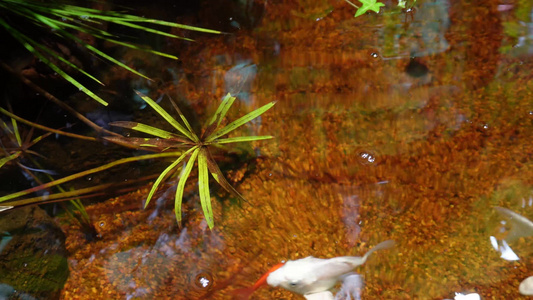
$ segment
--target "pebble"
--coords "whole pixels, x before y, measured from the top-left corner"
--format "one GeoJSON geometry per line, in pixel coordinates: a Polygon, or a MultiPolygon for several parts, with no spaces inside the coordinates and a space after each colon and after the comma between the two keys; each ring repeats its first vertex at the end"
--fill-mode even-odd
{"type": "Polygon", "coordinates": [[[519,286],[519,292],[523,295],[532,296],[533,294],[533,276],[530,276],[521,282],[519,286]]]}

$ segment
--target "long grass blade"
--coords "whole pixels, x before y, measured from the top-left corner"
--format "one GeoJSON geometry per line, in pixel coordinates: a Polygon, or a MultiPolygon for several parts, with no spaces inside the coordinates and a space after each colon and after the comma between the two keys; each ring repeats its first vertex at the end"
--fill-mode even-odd
{"type": "Polygon", "coordinates": [[[182,120],[183,124],[184,123],[188,130],[195,139],[198,140],[197,136],[196,135],[193,130],[188,121],[177,105],[170,96],[167,95],[169,98],[172,105],[182,120]]]}
{"type": "Polygon", "coordinates": [[[83,7],[68,5],[57,5],[57,8],[53,9],[47,9],[62,16],[66,14],[73,16],[84,17],[89,17],[94,19],[98,19],[111,22],[115,22],[115,20],[133,22],[142,22],[149,23],[171,27],[181,28],[183,29],[207,33],[220,34],[220,31],[213,30],[171,22],[153,19],[146,18],[134,15],[131,15],[113,11],[102,11],[83,7]]]}
{"type": "Polygon", "coordinates": [[[108,184],[104,184],[80,189],[76,189],[71,191],[67,191],[44,196],[40,196],[18,200],[9,201],[5,204],[10,205],[15,207],[32,204],[39,203],[53,202],[57,200],[65,198],[78,197],[85,194],[90,193],[111,187],[114,184],[110,183],[108,184]]]}
{"type": "Polygon", "coordinates": [[[15,119],[13,118],[11,118],[12,125],[14,133],[17,143],[17,144],[20,148],[22,145],[22,141],[19,130],[18,129],[18,125],[15,119]]]}
{"type": "Polygon", "coordinates": [[[185,184],[190,174],[195,162],[199,152],[200,148],[196,148],[194,152],[192,153],[190,158],[186,164],[185,168],[180,175],[176,191],[175,200],[175,214],[177,222],[181,225],[182,216],[181,218],[182,210],[181,212],[182,201],[184,190],[185,184]]]}
{"type": "Polygon", "coordinates": [[[230,123],[223,128],[214,132],[206,138],[205,142],[211,142],[219,137],[224,135],[232,131],[246,123],[259,116],[275,105],[275,102],[271,102],[255,110],[236,120],[230,123]]]}
{"type": "Polygon", "coordinates": [[[17,159],[15,158],[19,157],[22,152],[20,151],[18,151],[8,156],[4,157],[0,159],[0,168],[1,168],[7,163],[12,160],[17,159]]]}
{"type": "Polygon", "coordinates": [[[205,137],[210,135],[217,129],[231,106],[236,98],[232,97],[230,93],[228,93],[221,102],[212,118],[208,119],[208,121],[206,124],[206,128],[202,136],[205,137]]]}
{"type": "Polygon", "coordinates": [[[122,42],[117,40],[103,37],[99,35],[93,35],[99,38],[115,44],[142,51],[154,54],[160,56],[176,60],[178,59],[178,57],[170,54],[158,51],[151,49],[148,47],[131,43],[122,42]]]}
{"type": "Polygon", "coordinates": [[[118,122],[113,122],[109,123],[109,125],[119,127],[130,129],[145,133],[162,138],[167,139],[171,138],[176,137],[176,135],[172,133],[152,126],[136,122],[120,121],[116,121],[118,122]]]}
{"type": "Polygon", "coordinates": [[[216,126],[219,126],[221,122],[227,113],[227,112],[233,104],[236,98],[230,95],[232,94],[228,93],[221,102],[215,113],[211,119],[208,125],[208,126],[216,123],[216,126]]]}
{"type": "Polygon", "coordinates": [[[146,201],[144,207],[145,208],[147,207],[150,201],[158,187],[168,173],[178,165],[189,153],[197,148],[198,147],[194,147],[185,152],[177,159],[162,172],[153,185],[149,193],[146,201]]]}
{"type": "Polygon", "coordinates": [[[181,133],[191,140],[197,143],[198,139],[192,132],[190,132],[171,116],[160,106],[154,101],[151,98],[136,90],[134,91],[159,114],[170,124],[175,128],[181,133]]]}
{"type": "Polygon", "coordinates": [[[219,144],[223,144],[241,142],[246,142],[262,140],[271,139],[274,137],[272,136],[245,136],[243,137],[235,137],[219,139],[216,139],[213,143],[219,144]]]}
{"type": "Polygon", "coordinates": [[[27,50],[38,58],[49,67],[81,91],[100,103],[106,106],[108,105],[108,103],[88,89],[53,63],[33,47],[31,44],[33,41],[29,38],[15,29],[10,26],[0,17],[0,26],[2,26],[16,39],[24,46],[27,50]]]}
{"type": "Polygon", "coordinates": [[[211,204],[211,200],[209,188],[208,168],[207,163],[207,154],[205,148],[201,148],[200,152],[198,156],[198,177],[199,192],[202,209],[207,223],[211,230],[214,226],[214,218],[212,209],[211,204]]]}
{"type": "Polygon", "coordinates": [[[60,30],[61,34],[79,43],[89,50],[109,61],[135,74],[148,80],[152,81],[152,79],[141,73],[137,71],[123,63],[109,55],[90,45],[73,35],[63,30],[60,30]]]}
{"type": "Polygon", "coordinates": [[[167,152],[165,153],[161,153],[144,155],[135,157],[131,157],[117,160],[99,167],[91,169],[64,177],[35,187],[0,197],[0,203],[23,196],[27,195],[31,193],[45,189],[86,176],[92,174],[111,168],[115,166],[131,162],[152,159],[171,157],[181,156],[184,152],[167,152]]]}
{"type": "MultiPolygon", "coordinates": [[[[71,133],[47,127],[27,120],[19,117],[0,107],[0,113],[2,113],[20,122],[33,127],[36,128],[53,133],[85,140],[94,141],[96,141],[96,138],[71,133]]],[[[33,140],[32,144],[34,144],[39,141],[33,140]]]]}

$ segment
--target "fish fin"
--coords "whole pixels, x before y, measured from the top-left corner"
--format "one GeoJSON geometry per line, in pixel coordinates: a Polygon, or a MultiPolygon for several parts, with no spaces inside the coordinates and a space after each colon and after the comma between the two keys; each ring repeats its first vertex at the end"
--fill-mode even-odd
{"type": "Polygon", "coordinates": [[[521,237],[533,236],[533,222],[525,217],[513,211],[506,208],[500,207],[493,207],[497,212],[504,217],[509,220],[512,226],[509,232],[505,238],[506,242],[512,242],[517,240],[521,237]]]}
{"type": "Polygon", "coordinates": [[[365,260],[374,252],[378,250],[381,250],[391,248],[395,245],[395,241],[393,240],[386,240],[388,241],[384,241],[375,246],[366,253],[362,258],[363,263],[367,261],[365,260]]]}
{"type": "Polygon", "coordinates": [[[230,293],[234,296],[233,297],[232,299],[239,300],[248,300],[251,296],[255,290],[254,287],[247,287],[249,288],[244,288],[235,290],[230,293]]]}

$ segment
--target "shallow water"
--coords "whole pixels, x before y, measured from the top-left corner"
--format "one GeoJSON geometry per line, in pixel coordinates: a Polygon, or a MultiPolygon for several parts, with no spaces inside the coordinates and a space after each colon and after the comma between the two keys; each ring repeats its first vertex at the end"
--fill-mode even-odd
{"type": "MultiPolygon", "coordinates": [[[[102,239],[87,243],[77,225],[64,218],[58,218],[66,236],[70,274],[61,293],[61,299],[232,299],[234,290],[252,285],[261,275],[277,262],[311,256],[326,258],[349,255],[362,255],[381,241],[396,240],[395,248],[376,252],[356,271],[364,277],[363,299],[452,299],[456,292],[481,294],[482,299],[520,299],[517,285],[533,271],[531,228],[520,227],[494,208],[502,206],[533,220],[533,154],[532,5],[523,1],[503,5],[495,1],[464,2],[418,1],[412,15],[398,10],[389,2],[381,14],[369,13],[353,19],[354,9],[343,1],[312,1],[258,2],[246,5],[231,1],[232,7],[203,4],[196,21],[231,34],[198,37],[196,43],[168,42],[165,50],[178,52],[180,63],[139,58],[147,71],[156,75],[158,86],[139,81],[130,84],[137,89],[145,88],[154,99],[165,92],[187,108],[189,117],[202,124],[228,91],[237,95],[239,101],[229,113],[233,119],[276,99],[276,106],[238,132],[242,135],[271,135],[275,138],[240,147],[256,155],[255,159],[235,160],[223,172],[249,202],[238,203],[215,184],[211,185],[216,228],[209,230],[203,217],[195,184],[191,179],[186,190],[183,227],[178,227],[173,215],[173,185],[167,184],[144,211],[142,205],[151,186],[143,186],[137,191],[86,207],[102,239]],[[505,243],[514,252],[516,261],[501,258],[505,243]]],[[[251,299],[304,299],[298,295],[270,286],[256,291],[251,299]]],[[[155,120],[153,113],[139,102],[133,120],[155,120]]],[[[130,166],[131,172],[141,172],[143,166],[130,166]]]]}

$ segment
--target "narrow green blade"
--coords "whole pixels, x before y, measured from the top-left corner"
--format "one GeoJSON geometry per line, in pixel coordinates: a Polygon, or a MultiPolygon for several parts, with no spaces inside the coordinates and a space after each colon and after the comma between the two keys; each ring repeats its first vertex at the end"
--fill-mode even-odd
{"type": "Polygon", "coordinates": [[[179,115],[183,122],[187,128],[187,129],[191,134],[193,137],[195,141],[196,141],[200,140],[198,138],[192,129],[188,121],[177,105],[170,96],[167,95],[169,98],[172,105],[179,115]]]}
{"type": "Polygon", "coordinates": [[[89,50],[100,56],[117,65],[135,74],[148,80],[152,81],[152,79],[151,79],[145,75],[133,69],[127,65],[114,58],[111,56],[88,44],[83,41],[75,36],[63,30],[59,30],[62,35],[75,41],[79,43],[89,50]]]}
{"type": "Polygon", "coordinates": [[[236,120],[230,123],[223,128],[213,133],[208,137],[207,136],[206,142],[210,142],[221,136],[222,136],[232,131],[253,119],[259,116],[275,105],[275,102],[271,102],[255,110],[236,120]]]}
{"type": "Polygon", "coordinates": [[[168,173],[178,165],[187,155],[189,153],[197,148],[198,147],[194,147],[185,152],[177,159],[162,172],[153,185],[148,195],[144,208],[146,208],[158,187],[168,173]]]}
{"type": "Polygon", "coordinates": [[[181,38],[178,36],[165,32],[154,29],[147,27],[131,23],[123,21],[115,20],[114,23],[128,27],[141,30],[163,36],[174,38],[181,38]]]}
{"type": "Polygon", "coordinates": [[[151,159],[171,157],[182,156],[183,152],[169,152],[143,155],[135,157],[130,157],[122,159],[117,160],[107,164],[91,169],[70,175],[38,186],[14,193],[6,195],[0,197],[0,203],[23,196],[30,194],[34,192],[49,188],[55,186],[96,173],[110,168],[119,165],[131,162],[144,160],[151,159]]]}
{"type": "Polygon", "coordinates": [[[94,36],[112,43],[123,46],[138,50],[147,52],[164,57],[176,60],[179,58],[176,56],[162,52],[151,49],[148,47],[140,45],[118,41],[119,40],[112,39],[99,35],[94,34],[94,36]]]}
{"type": "Polygon", "coordinates": [[[0,159],[0,168],[1,168],[8,162],[15,159],[19,156],[20,156],[21,152],[19,151],[17,151],[17,152],[8,156],[4,157],[0,159]]]}
{"type": "Polygon", "coordinates": [[[170,124],[175,128],[181,133],[191,140],[195,142],[198,142],[198,138],[181,125],[160,106],[154,101],[151,98],[136,90],[134,91],[159,114],[170,124]]]}
{"type": "Polygon", "coordinates": [[[18,129],[18,125],[15,119],[13,118],[11,118],[13,129],[14,134],[17,142],[17,144],[20,148],[22,145],[22,140],[18,129]]]}
{"type": "Polygon", "coordinates": [[[248,142],[253,141],[264,140],[273,138],[273,136],[245,136],[243,137],[235,137],[219,139],[217,139],[212,143],[223,144],[239,142],[248,142]]]}
{"type": "Polygon", "coordinates": [[[16,39],[30,52],[38,58],[49,67],[73,85],[93,99],[106,106],[108,105],[108,103],[88,89],[65,72],[60,68],[54,64],[48,59],[44,56],[31,45],[32,40],[21,33],[7,24],[1,17],[0,20],[0,26],[2,26],[16,39]]]}
{"type": "Polygon", "coordinates": [[[175,198],[175,214],[177,222],[181,225],[181,220],[182,220],[181,216],[182,210],[181,212],[182,201],[184,190],[185,184],[189,176],[194,165],[196,159],[198,155],[200,148],[196,148],[196,149],[192,154],[185,167],[180,175],[179,181],[177,187],[175,198]]]}
{"type": "Polygon", "coordinates": [[[136,122],[122,121],[116,121],[118,122],[113,122],[109,123],[109,125],[119,127],[130,129],[145,133],[162,138],[167,139],[174,137],[176,137],[176,135],[172,133],[152,126],[136,122]]]}
{"type": "Polygon", "coordinates": [[[228,93],[224,98],[217,109],[217,110],[211,119],[208,125],[209,126],[216,123],[216,126],[219,126],[221,121],[222,121],[230,107],[231,107],[236,98],[230,95],[232,94],[228,93]]]}
{"type": "Polygon", "coordinates": [[[211,205],[211,201],[209,187],[208,169],[207,162],[207,156],[205,148],[201,148],[200,152],[198,156],[198,177],[199,192],[202,209],[206,220],[209,227],[211,230],[214,226],[213,213],[211,205]]]}

